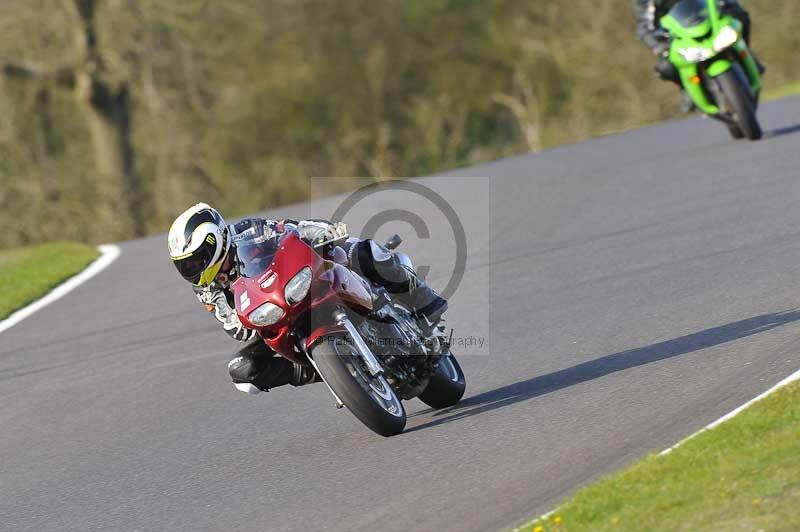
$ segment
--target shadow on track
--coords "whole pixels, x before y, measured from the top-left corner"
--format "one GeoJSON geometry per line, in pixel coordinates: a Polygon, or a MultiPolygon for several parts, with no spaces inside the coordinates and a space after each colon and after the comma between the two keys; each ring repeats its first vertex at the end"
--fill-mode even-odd
{"type": "Polygon", "coordinates": [[[800,310],[793,310],[766,314],[734,322],[670,340],[609,355],[555,372],[535,377],[486,392],[467,398],[455,406],[437,411],[429,410],[418,414],[432,414],[436,419],[406,430],[410,432],[432,427],[501,408],[616,372],[690,353],[768,331],[777,327],[800,320],[800,310]]]}
{"type": "Polygon", "coordinates": [[[795,125],[781,128],[770,131],[765,134],[765,138],[771,138],[789,135],[796,133],[800,133],[800,123],[795,125]]]}

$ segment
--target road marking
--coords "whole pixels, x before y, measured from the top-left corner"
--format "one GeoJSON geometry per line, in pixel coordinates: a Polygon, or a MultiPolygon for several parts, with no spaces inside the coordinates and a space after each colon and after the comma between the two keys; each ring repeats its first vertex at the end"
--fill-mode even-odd
{"type": "Polygon", "coordinates": [[[521,532],[525,529],[532,529],[533,525],[539,522],[548,520],[558,509],[562,508],[559,506],[554,509],[515,528],[510,531],[513,532],[521,532]]]}
{"type": "Polygon", "coordinates": [[[86,268],[53,289],[44,296],[28,305],[16,311],[4,320],[0,321],[0,333],[10,328],[41,309],[63,297],[73,290],[86,282],[106,268],[117,259],[121,252],[120,248],[115,245],[102,245],[97,248],[101,255],[86,268]]]}
{"type": "Polygon", "coordinates": [[[734,417],[753,404],[770,395],[781,388],[795,381],[800,380],[800,370],[782,380],[771,388],[716,420],[703,428],[685,438],[674,445],[660,452],[659,455],[665,455],[702,433],[715,427],[734,417]]]}
{"type": "MultiPolygon", "coordinates": [[[[750,400],[728,413],[670,447],[660,452],[659,456],[665,455],[702,433],[712,429],[734,417],[755,403],[761,400],[789,384],[796,381],[800,381],[800,370],[799,370],[785,378],[769,389],[756,397],[750,400]]],[[[530,527],[538,522],[546,520],[556,512],[561,509],[561,504],[554,509],[514,529],[510,532],[520,532],[524,529],[530,527]]]]}

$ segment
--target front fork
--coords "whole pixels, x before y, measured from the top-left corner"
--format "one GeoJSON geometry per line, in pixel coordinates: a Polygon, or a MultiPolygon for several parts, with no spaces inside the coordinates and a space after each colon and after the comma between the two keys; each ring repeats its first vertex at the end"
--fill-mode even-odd
{"type": "Polygon", "coordinates": [[[334,311],[334,318],[337,324],[344,327],[350,335],[359,354],[364,361],[370,373],[373,377],[379,377],[383,372],[383,368],[362,337],[354,325],[345,312],[341,310],[334,311]]]}
{"type": "MultiPolygon", "coordinates": [[[[754,100],[761,90],[761,80],[757,64],[753,55],[743,40],[741,38],[735,45],[730,48],[730,54],[736,54],[736,58],[731,58],[729,54],[719,56],[705,67],[705,75],[709,78],[714,78],[730,70],[736,60],[740,61],[747,77],[754,100]]],[[[705,113],[712,116],[719,115],[722,110],[707,97],[699,65],[690,65],[681,69],[680,73],[683,86],[697,106],[705,113]]]]}
{"type": "MultiPolygon", "coordinates": [[[[359,355],[364,362],[370,374],[374,377],[378,377],[384,373],[383,368],[362,337],[355,326],[345,312],[340,309],[336,309],[333,314],[333,318],[337,327],[335,328],[344,328],[350,336],[359,355]]],[[[344,404],[325,379],[312,357],[308,356],[307,358],[317,373],[326,385],[334,398],[336,408],[343,408],[344,404]]],[[[322,335],[314,335],[317,337],[322,337],[322,335]]]]}
{"type": "Polygon", "coordinates": [[[344,404],[338,396],[333,390],[322,374],[319,370],[317,365],[313,358],[309,356],[308,359],[311,364],[314,368],[316,372],[320,377],[333,396],[335,401],[335,406],[338,410],[344,407],[344,404]]]}
{"type": "Polygon", "coordinates": [[[742,38],[730,49],[738,56],[745,73],[748,79],[753,97],[756,98],[761,89],[761,75],[758,69],[758,65],[755,56],[742,38]]]}

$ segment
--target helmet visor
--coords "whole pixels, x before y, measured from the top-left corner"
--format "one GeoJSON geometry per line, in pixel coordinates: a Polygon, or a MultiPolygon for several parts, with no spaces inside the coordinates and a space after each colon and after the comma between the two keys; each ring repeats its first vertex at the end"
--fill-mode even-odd
{"type": "Polygon", "coordinates": [[[678,3],[669,11],[669,15],[673,17],[682,27],[687,29],[696,27],[707,21],[709,17],[708,8],[707,4],[705,0],[683,0],[678,3]]]}
{"type": "Polygon", "coordinates": [[[178,271],[186,280],[197,286],[203,273],[211,264],[216,247],[204,242],[202,246],[194,252],[186,256],[172,260],[178,271]]]}

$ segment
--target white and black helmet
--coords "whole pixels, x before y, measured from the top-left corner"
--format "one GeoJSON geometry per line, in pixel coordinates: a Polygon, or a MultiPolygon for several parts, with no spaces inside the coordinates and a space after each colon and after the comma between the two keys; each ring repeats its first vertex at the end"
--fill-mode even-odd
{"type": "Polygon", "coordinates": [[[198,203],[179,215],[170,228],[168,235],[168,246],[170,257],[181,275],[192,284],[198,286],[207,286],[213,282],[221,268],[231,244],[227,225],[218,211],[204,203],[198,203]]]}

